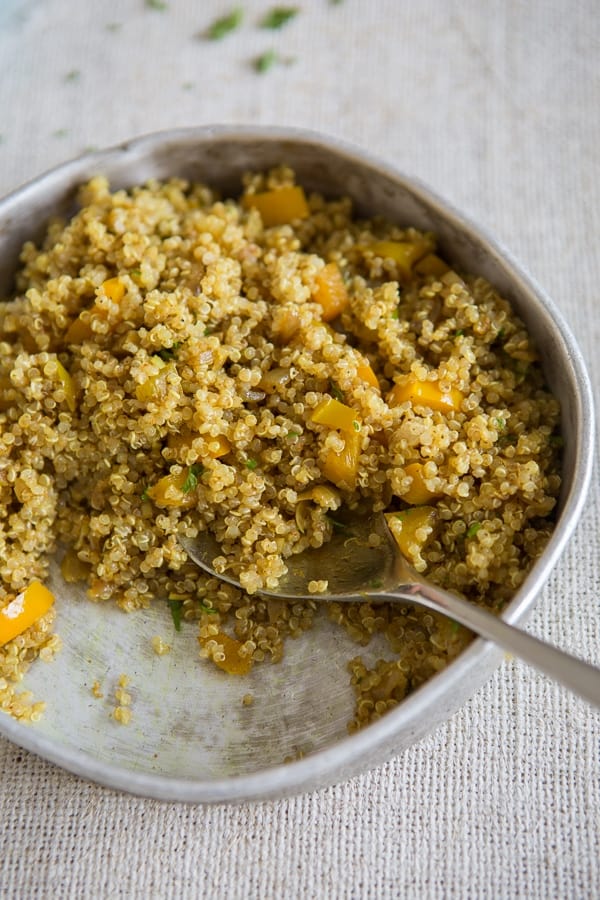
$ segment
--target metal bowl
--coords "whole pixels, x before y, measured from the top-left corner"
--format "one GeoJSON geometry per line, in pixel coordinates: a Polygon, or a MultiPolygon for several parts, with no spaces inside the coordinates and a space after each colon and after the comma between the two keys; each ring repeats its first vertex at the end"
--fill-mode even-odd
{"type": "MultiPolygon", "coordinates": [[[[50,578],[57,597],[57,629],[65,647],[52,663],[36,662],[23,683],[48,704],[43,719],[34,725],[24,725],[0,715],[0,732],[14,742],[79,775],[113,788],[170,801],[235,801],[270,798],[323,786],[375,765],[413,743],[452,714],[492,673],[502,653],[478,638],[455,661],[380,720],[350,737],[345,729],[353,706],[345,664],[358,651],[341,630],[324,621],[297,641],[288,641],[282,665],[256,667],[250,681],[232,678],[197,661],[197,645],[192,627],[170,637],[172,653],[159,658],[150,647],[151,636],[173,633],[166,603],[144,613],[127,615],[110,606],[89,603],[70,586],[65,585],[54,567],[50,578]],[[118,725],[110,715],[119,674],[129,674],[133,716],[129,726],[118,725]],[[90,687],[98,680],[105,697],[94,698],[90,687]],[[246,707],[241,698],[250,691],[255,701],[246,707]]],[[[0,202],[0,296],[8,292],[22,242],[40,237],[50,217],[72,213],[77,186],[98,172],[108,176],[113,187],[131,186],[151,179],[180,175],[238,193],[241,173],[285,162],[294,168],[301,183],[328,195],[351,195],[360,214],[374,214],[436,232],[446,257],[485,277],[511,300],[540,347],[549,384],[561,403],[564,446],[563,484],[557,525],[547,548],[504,613],[508,621],[522,624],[572,532],[582,510],[590,480],[593,446],[593,411],[591,391],[581,354],[558,310],[504,248],[414,179],[405,176],[363,151],[318,134],[293,129],[221,126],[162,132],[68,162],[24,186],[0,202]]]]}

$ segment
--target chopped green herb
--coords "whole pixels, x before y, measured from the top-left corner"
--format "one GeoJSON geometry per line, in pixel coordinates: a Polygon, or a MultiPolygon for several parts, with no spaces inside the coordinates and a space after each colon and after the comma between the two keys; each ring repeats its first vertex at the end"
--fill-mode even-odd
{"type": "Polygon", "coordinates": [[[269,70],[278,60],[278,54],[272,49],[270,49],[254,60],[254,67],[257,72],[263,73],[269,70]]]}
{"type": "Polygon", "coordinates": [[[201,610],[206,613],[211,614],[217,614],[218,612],[219,611],[211,607],[209,607],[204,604],[200,602],[198,605],[201,610]]]}
{"type": "Polygon", "coordinates": [[[190,91],[194,88],[195,84],[194,82],[189,81],[187,82],[182,83],[182,89],[186,91],[190,91]]]}
{"type": "Polygon", "coordinates": [[[376,589],[381,588],[383,584],[382,580],[378,579],[374,579],[370,582],[369,583],[369,587],[376,589]]]}
{"type": "Polygon", "coordinates": [[[169,598],[167,601],[170,609],[173,622],[176,631],[181,631],[182,609],[182,601],[169,598]]]}
{"type": "Polygon", "coordinates": [[[187,494],[196,488],[198,484],[198,478],[204,471],[204,465],[196,463],[189,467],[187,475],[181,489],[183,494],[187,494]]]}
{"type": "Polygon", "coordinates": [[[458,622],[454,621],[452,624],[451,632],[454,636],[458,631],[461,625],[458,622]]]}
{"type": "Polygon", "coordinates": [[[140,268],[134,268],[129,271],[129,275],[133,278],[140,278],[142,273],[140,268]]]}
{"type": "Polygon", "coordinates": [[[122,23],[118,22],[113,22],[105,24],[106,30],[111,32],[114,33],[120,30],[122,26],[122,23]]]}
{"type": "Polygon", "coordinates": [[[397,320],[399,319],[399,311],[400,310],[396,309],[391,313],[391,318],[397,320]]]}
{"type": "Polygon", "coordinates": [[[84,153],[91,153],[95,152],[99,149],[97,145],[89,145],[84,148],[84,153]]]}
{"type": "Polygon", "coordinates": [[[467,538],[471,538],[475,536],[481,528],[482,526],[480,522],[476,522],[471,524],[468,529],[466,533],[467,538]]]}
{"type": "Polygon", "coordinates": [[[287,434],[287,439],[292,441],[301,436],[300,432],[294,430],[290,430],[287,434]]]}
{"type": "Polygon", "coordinates": [[[161,358],[164,362],[168,362],[176,359],[178,350],[181,345],[181,342],[174,342],[171,348],[162,348],[155,353],[153,355],[161,358]]]}
{"type": "Polygon", "coordinates": [[[333,398],[340,402],[344,402],[344,395],[338,385],[334,381],[330,381],[330,392],[333,398]]]}
{"type": "Polygon", "coordinates": [[[65,82],[77,82],[80,78],[81,74],[79,70],[74,69],[68,72],[65,76],[65,82]]]}
{"type": "Polygon", "coordinates": [[[504,418],[500,417],[497,418],[493,420],[495,425],[498,430],[503,430],[506,426],[506,422],[504,418]]]}
{"type": "Polygon", "coordinates": [[[239,27],[243,19],[243,11],[239,6],[230,13],[214,21],[207,31],[207,37],[212,40],[220,40],[239,27]]]}
{"type": "Polygon", "coordinates": [[[352,424],[354,429],[356,432],[360,432],[361,429],[360,424],[357,420],[353,420],[352,424]]]}
{"type": "Polygon", "coordinates": [[[66,128],[56,129],[52,134],[52,137],[58,138],[62,138],[67,136],[69,132],[66,128]]]}
{"type": "Polygon", "coordinates": [[[150,499],[148,493],[148,487],[146,487],[143,491],[141,495],[142,502],[143,501],[147,501],[150,499]]]}
{"type": "Polygon", "coordinates": [[[463,329],[459,329],[455,331],[455,337],[465,336],[464,335],[465,333],[463,329]]]}
{"type": "Polygon", "coordinates": [[[160,11],[164,11],[168,8],[168,4],[163,0],[146,0],[146,5],[148,8],[160,11]]]}
{"type": "Polygon", "coordinates": [[[203,335],[206,336],[210,335],[212,333],[213,329],[210,327],[206,327],[204,330],[203,335]]]}
{"type": "Polygon", "coordinates": [[[245,461],[245,463],[246,467],[251,470],[257,469],[258,463],[255,459],[249,458],[245,461]]]}
{"type": "Polygon", "coordinates": [[[280,29],[300,12],[298,7],[274,7],[270,12],[265,15],[260,24],[262,28],[273,29],[280,29]]]}

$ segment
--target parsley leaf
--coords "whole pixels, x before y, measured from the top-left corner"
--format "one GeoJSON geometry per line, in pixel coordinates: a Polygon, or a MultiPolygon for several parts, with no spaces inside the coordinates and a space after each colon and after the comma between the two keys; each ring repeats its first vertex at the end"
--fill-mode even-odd
{"type": "Polygon", "coordinates": [[[471,524],[466,533],[466,538],[471,538],[475,536],[481,528],[482,526],[480,522],[476,522],[471,524]]]}
{"type": "Polygon", "coordinates": [[[160,11],[164,11],[168,8],[168,4],[162,0],[146,0],[146,5],[148,8],[160,11]]]}
{"type": "Polygon", "coordinates": [[[298,7],[275,7],[268,13],[267,13],[260,23],[262,28],[275,29],[280,29],[300,12],[298,7]]]}
{"type": "Polygon", "coordinates": [[[330,381],[330,392],[333,398],[340,402],[344,402],[344,395],[338,385],[334,381],[330,381]]]}
{"type": "Polygon", "coordinates": [[[219,18],[212,23],[208,30],[207,37],[212,40],[220,40],[239,27],[243,19],[243,11],[239,6],[229,14],[219,18]]]}
{"type": "Polygon", "coordinates": [[[176,342],[169,348],[162,348],[154,353],[153,355],[161,358],[164,362],[168,362],[173,360],[176,358],[178,349],[181,345],[181,342],[176,342]]]}
{"type": "Polygon", "coordinates": [[[278,60],[278,56],[275,50],[270,49],[254,60],[254,67],[257,72],[263,73],[269,70],[278,60]]]}
{"type": "Polygon", "coordinates": [[[246,467],[251,470],[257,469],[258,463],[255,459],[249,458],[245,461],[245,463],[246,467]]]}
{"type": "Polygon", "coordinates": [[[182,493],[186,494],[197,488],[198,483],[198,479],[204,471],[204,465],[196,463],[189,467],[187,476],[181,488],[182,493]]]}
{"type": "Polygon", "coordinates": [[[200,602],[199,602],[198,606],[204,613],[213,614],[217,614],[218,610],[211,607],[209,607],[204,604],[200,602]]]}
{"type": "Polygon", "coordinates": [[[181,631],[182,609],[182,601],[169,598],[167,601],[170,609],[173,622],[176,631],[181,631]]]}

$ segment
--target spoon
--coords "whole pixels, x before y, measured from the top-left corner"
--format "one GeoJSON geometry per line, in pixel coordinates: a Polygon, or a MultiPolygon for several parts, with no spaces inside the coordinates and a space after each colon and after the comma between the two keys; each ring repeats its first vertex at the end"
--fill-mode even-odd
{"type": "MultiPolygon", "coordinates": [[[[307,550],[285,560],[289,571],[279,580],[277,591],[261,590],[259,595],[278,599],[347,602],[413,602],[444,614],[525,661],[569,688],[596,706],[600,706],[600,669],[568,654],[507,623],[500,618],[480,607],[436,586],[417,573],[401,553],[382,514],[371,514],[366,516],[354,517],[333,534],[332,539],[320,548],[307,550]],[[326,592],[311,593],[308,583],[327,578],[326,592]]],[[[221,547],[211,534],[203,532],[193,539],[180,537],[180,542],[191,560],[210,575],[240,588],[240,582],[227,573],[214,571],[213,561],[222,554],[221,547]]]]}

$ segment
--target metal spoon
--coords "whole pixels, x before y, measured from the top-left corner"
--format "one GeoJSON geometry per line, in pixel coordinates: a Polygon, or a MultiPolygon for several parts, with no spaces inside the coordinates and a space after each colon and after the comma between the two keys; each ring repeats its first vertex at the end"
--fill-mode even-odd
{"type": "MultiPolygon", "coordinates": [[[[494,642],[569,688],[596,706],[600,706],[600,669],[570,655],[505,622],[490,612],[436,586],[419,575],[404,558],[390,532],[383,514],[352,517],[322,548],[307,550],[286,560],[288,571],[280,580],[276,591],[261,590],[260,595],[279,599],[348,602],[414,602],[444,614],[485,638],[494,642]],[[322,593],[310,593],[309,582],[327,579],[327,591],[322,593]]],[[[205,532],[194,539],[181,537],[180,541],[191,560],[208,573],[237,587],[241,584],[227,573],[216,572],[212,565],[216,557],[222,556],[221,548],[213,536],[205,532]]]]}

